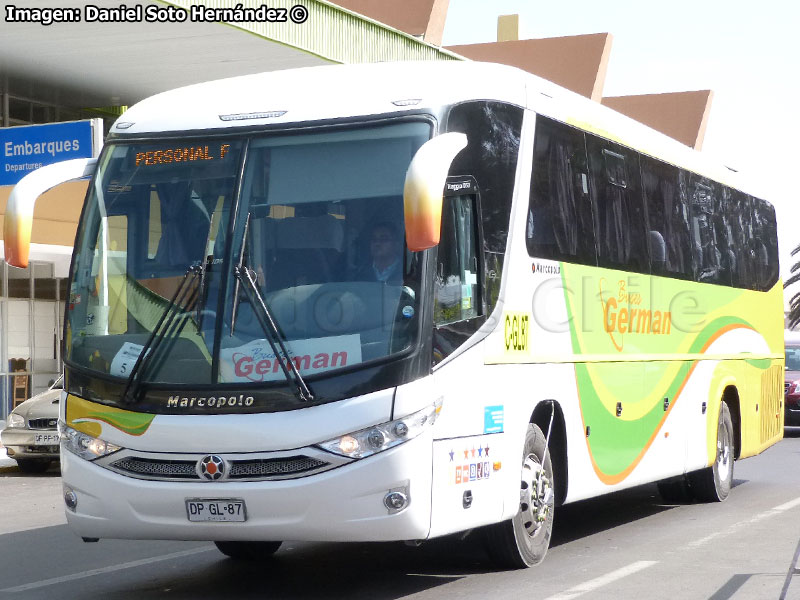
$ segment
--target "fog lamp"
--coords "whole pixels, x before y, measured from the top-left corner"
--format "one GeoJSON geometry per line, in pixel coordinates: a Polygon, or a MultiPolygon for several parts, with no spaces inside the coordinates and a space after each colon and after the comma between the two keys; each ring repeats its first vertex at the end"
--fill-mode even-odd
{"type": "Polygon", "coordinates": [[[65,488],[64,493],[64,498],[65,504],[73,513],[76,509],[78,500],[76,493],[72,490],[68,488],[65,488]]]}
{"type": "Polygon", "coordinates": [[[404,509],[408,503],[408,497],[403,493],[398,491],[388,492],[384,498],[384,504],[390,512],[398,512],[404,509]]]}

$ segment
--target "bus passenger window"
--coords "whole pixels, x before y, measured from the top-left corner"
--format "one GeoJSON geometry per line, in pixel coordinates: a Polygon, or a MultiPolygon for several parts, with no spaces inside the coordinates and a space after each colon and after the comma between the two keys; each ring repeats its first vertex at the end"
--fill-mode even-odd
{"type": "Polygon", "coordinates": [[[720,260],[712,218],[715,200],[713,184],[704,178],[700,179],[692,175],[691,191],[692,223],[693,254],[696,272],[696,281],[715,284],[719,282],[720,260]]]}
{"type": "Polygon", "coordinates": [[[447,131],[465,133],[469,141],[468,145],[453,159],[450,175],[463,175],[468,173],[474,176],[481,191],[481,216],[485,251],[505,253],[523,118],[523,111],[520,107],[504,103],[487,101],[471,101],[454,106],[447,117],[447,131]]]}
{"type": "Polygon", "coordinates": [[[753,228],[751,210],[751,198],[737,190],[731,189],[728,207],[732,239],[732,248],[735,254],[736,262],[732,271],[732,282],[734,286],[749,289],[756,289],[756,277],[752,243],[753,235],[753,228]]]}
{"type": "Polygon", "coordinates": [[[685,176],[679,169],[642,155],[640,159],[642,188],[647,214],[648,244],[651,260],[651,273],[655,275],[664,275],[690,280],[693,276],[688,211],[685,192],[685,176]]]}
{"type": "Polygon", "coordinates": [[[649,272],[648,255],[648,237],[645,233],[645,222],[639,180],[639,158],[637,153],[625,147],[592,135],[586,135],[590,170],[590,192],[595,213],[594,225],[598,252],[598,265],[607,267],[625,269],[644,273],[649,272]]]}
{"type": "Polygon", "coordinates": [[[471,319],[482,314],[478,279],[479,267],[477,251],[478,237],[474,206],[475,196],[456,196],[445,199],[442,215],[441,241],[438,247],[437,269],[434,278],[434,324],[443,325],[471,319]]]}
{"type": "Polygon", "coordinates": [[[560,260],[592,265],[596,264],[596,256],[592,216],[588,193],[588,172],[586,159],[584,134],[578,130],[537,115],[529,209],[526,224],[526,244],[530,257],[560,260]]]}
{"type": "Polygon", "coordinates": [[[486,271],[487,290],[484,297],[487,313],[492,311],[499,296],[500,281],[507,242],[524,110],[518,106],[494,101],[470,101],[453,106],[447,118],[447,131],[465,133],[469,144],[454,158],[450,171],[453,176],[470,174],[475,178],[480,189],[480,214],[475,217],[481,223],[483,240],[483,261],[486,271]]]}
{"type": "Polygon", "coordinates": [[[738,261],[733,240],[731,208],[731,196],[730,189],[724,187],[716,193],[714,205],[712,220],[717,252],[720,261],[717,282],[727,286],[733,285],[734,275],[738,265],[738,261]]]}
{"type": "Polygon", "coordinates": [[[752,212],[754,254],[757,278],[756,290],[767,291],[773,287],[778,280],[778,249],[777,230],[775,209],[768,203],[757,198],[751,198],[752,212]]]}

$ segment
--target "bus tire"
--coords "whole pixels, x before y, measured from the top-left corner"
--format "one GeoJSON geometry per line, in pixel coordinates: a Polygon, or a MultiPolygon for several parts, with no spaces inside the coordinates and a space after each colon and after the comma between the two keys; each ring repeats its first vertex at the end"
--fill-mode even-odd
{"type": "Polygon", "coordinates": [[[485,527],[485,536],[489,555],[498,566],[505,568],[524,568],[536,565],[544,559],[551,539],[554,516],[555,496],[554,474],[549,452],[545,453],[546,445],[546,437],[536,424],[530,424],[527,429],[521,464],[520,495],[520,504],[518,514],[513,519],[485,527]],[[534,498],[538,480],[540,480],[540,491],[538,498],[534,498]]]}
{"type": "Polygon", "coordinates": [[[219,551],[225,555],[235,560],[252,561],[269,558],[276,553],[283,542],[264,541],[215,541],[214,543],[219,551]]]}
{"type": "Polygon", "coordinates": [[[734,433],[730,411],[726,403],[721,402],[718,421],[715,461],[711,466],[688,474],[688,478],[692,494],[696,500],[703,502],[722,502],[728,497],[732,486],[734,466],[734,433]]]}

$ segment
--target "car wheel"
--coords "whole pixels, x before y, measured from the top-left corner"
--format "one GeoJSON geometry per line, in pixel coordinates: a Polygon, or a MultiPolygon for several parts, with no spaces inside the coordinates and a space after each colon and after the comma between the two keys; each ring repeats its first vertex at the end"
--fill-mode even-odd
{"type": "Polygon", "coordinates": [[[519,511],[516,516],[507,521],[488,526],[485,530],[488,553],[498,565],[505,568],[523,568],[536,565],[543,560],[549,546],[553,526],[555,499],[555,481],[549,452],[546,452],[546,437],[538,426],[531,424],[527,430],[521,466],[519,511]]]}
{"type": "Polygon", "coordinates": [[[734,466],[734,449],[733,445],[734,435],[732,422],[729,409],[726,403],[721,402],[718,422],[716,448],[716,456],[714,462],[710,467],[687,474],[692,494],[697,500],[704,502],[722,502],[728,497],[732,486],[734,466]]]}
{"type": "Polygon", "coordinates": [[[245,541],[216,541],[214,543],[219,551],[227,556],[236,560],[252,561],[264,559],[271,557],[278,550],[282,543],[269,541],[265,542],[245,541]]]}
{"type": "Polygon", "coordinates": [[[23,473],[35,474],[45,472],[49,467],[51,463],[51,460],[31,459],[17,459],[16,461],[19,468],[23,473]]]}

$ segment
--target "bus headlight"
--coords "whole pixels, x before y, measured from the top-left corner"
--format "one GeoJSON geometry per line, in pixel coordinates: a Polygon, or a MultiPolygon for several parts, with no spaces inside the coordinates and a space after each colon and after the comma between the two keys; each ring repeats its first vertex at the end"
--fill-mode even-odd
{"type": "Polygon", "coordinates": [[[435,422],[437,416],[441,410],[442,403],[441,399],[434,404],[406,417],[377,425],[344,435],[318,444],[319,447],[333,453],[356,459],[363,458],[378,453],[406,442],[420,435],[424,430],[435,422]]]}
{"type": "Polygon", "coordinates": [[[122,448],[98,438],[93,437],[62,424],[60,428],[61,430],[61,440],[64,444],[64,448],[84,459],[89,460],[93,460],[118,451],[122,448]]]}

